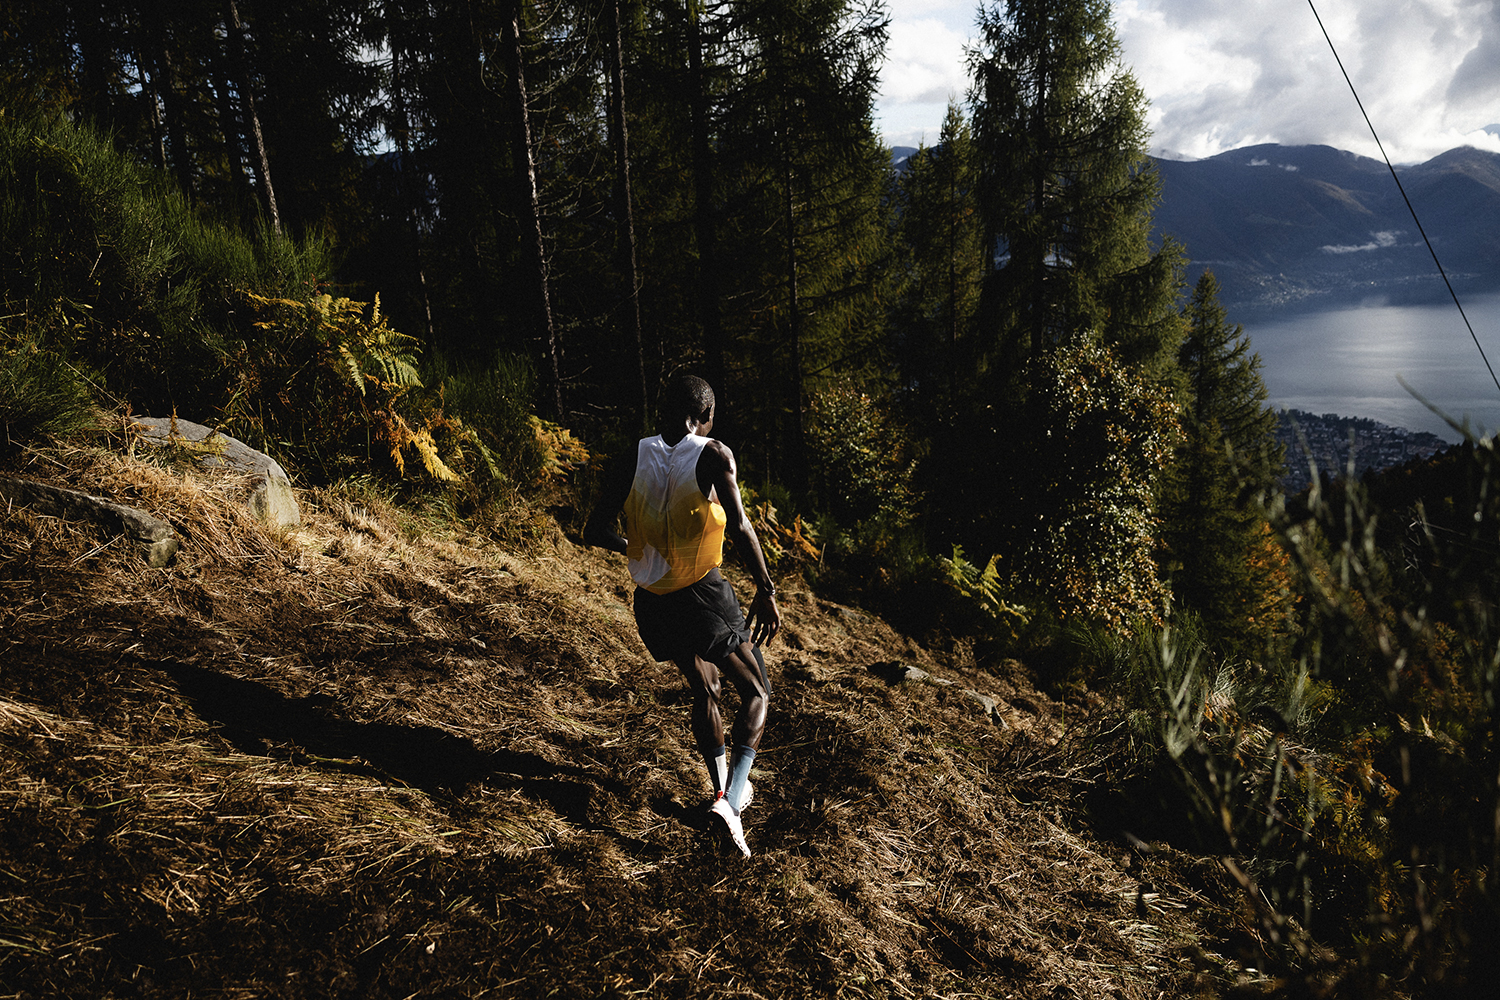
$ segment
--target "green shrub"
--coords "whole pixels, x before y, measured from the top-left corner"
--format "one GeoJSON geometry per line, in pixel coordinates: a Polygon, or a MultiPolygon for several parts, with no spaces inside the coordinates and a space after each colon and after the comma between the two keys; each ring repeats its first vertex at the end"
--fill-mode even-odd
{"type": "Polygon", "coordinates": [[[497,352],[486,364],[457,365],[440,356],[430,356],[424,367],[424,377],[428,384],[440,386],[446,411],[459,417],[477,432],[494,463],[496,473],[517,486],[532,486],[547,473],[548,455],[539,437],[533,415],[535,376],[530,363],[523,357],[497,352]]]}
{"type": "Polygon", "coordinates": [[[1024,433],[1032,452],[1025,466],[1034,481],[1022,485],[1016,506],[1031,513],[1031,522],[1016,522],[1018,540],[1013,567],[1018,585],[1034,591],[1066,621],[1077,617],[1120,626],[1138,615],[1157,620],[1167,599],[1154,560],[1159,530],[1154,501],[1177,429],[1177,409],[1169,386],[1143,380],[1094,337],[1036,358],[1026,372],[1027,416],[1032,424],[1024,433]]]}
{"type": "Polygon", "coordinates": [[[1139,836],[1171,839],[1222,859],[1256,920],[1260,952],[1243,958],[1317,995],[1479,995],[1494,979],[1500,958],[1487,944],[1500,928],[1500,887],[1496,881],[1500,758],[1495,713],[1500,673],[1500,577],[1493,554],[1500,529],[1500,460],[1493,441],[1480,441],[1467,451],[1469,486],[1453,491],[1467,529],[1438,530],[1405,510],[1400,550],[1381,549],[1380,515],[1356,484],[1329,498],[1319,490],[1277,525],[1302,597],[1301,631],[1289,655],[1254,661],[1220,658],[1188,617],[1178,627],[1092,637],[1094,655],[1114,670],[1139,742],[1130,777],[1121,780],[1122,756],[1111,761],[1123,804],[1116,821],[1139,836]],[[1393,550],[1402,560],[1399,573],[1387,565],[1393,550]]]}
{"type": "Polygon", "coordinates": [[[532,489],[579,455],[563,429],[541,424],[530,412],[532,377],[524,361],[498,355],[489,366],[455,366],[438,357],[424,361],[417,339],[391,328],[377,297],[371,304],[319,293],[298,300],[244,293],[245,310],[257,317],[232,366],[238,380],[226,423],[248,438],[276,441],[298,467],[324,483],[377,470],[391,479],[532,489]]]}
{"type": "Polygon", "coordinates": [[[269,297],[243,292],[244,309],[256,318],[232,360],[233,394],[225,409],[225,427],[251,441],[276,441],[295,468],[324,482],[370,469],[376,462],[387,462],[398,478],[405,475],[406,456],[415,452],[425,470],[438,480],[457,481],[460,477],[443,462],[428,426],[410,423],[425,408],[408,394],[422,386],[417,370],[419,346],[416,339],[391,328],[380,310],[378,296],[372,304],[316,293],[300,299],[269,297]]]}
{"type": "Polygon", "coordinates": [[[262,231],[251,235],[198,213],[164,174],[141,166],[115,151],[108,137],[58,116],[30,113],[0,115],[0,289],[10,311],[61,318],[48,326],[49,345],[102,371],[111,390],[139,412],[166,412],[175,408],[186,417],[210,420],[228,404],[236,381],[230,362],[246,336],[253,336],[238,293],[243,288],[266,296],[303,297],[333,270],[328,247],[316,239],[298,242],[262,231]]]}
{"type": "Polygon", "coordinates": [[[87,376],[61,355],[40,345],[35,340],[16,338],[0,328],[0,454],[45,436],[64,437],[98,425],[99,414],[87,376]]]}
{"type": "Polygon", "coordinates": [[[898,521],[909,520],[916,500],[911,483],[916,464],[916,447],[895,409],[889,393],[875,381],[846,375],[831,378],[813,394],[809,408],[808,440],[816,459],[812,464],[811,473],[815,507],[844,524],[855,524],[877,517],[898,521]]]}
{"type": "Polygon", "coordinates": [[[982,620],[981,631],[992,633],[997,639],[1014,644],[1031,619],[1028,609],[1009,600],[1002,577],[998,570],[999,555],[992,555],[982,570],[965,559],[960,545],[953,545],[952,557],[939,557],[938,561],[945,571],[948,584],[978,610],[982,620]]]}

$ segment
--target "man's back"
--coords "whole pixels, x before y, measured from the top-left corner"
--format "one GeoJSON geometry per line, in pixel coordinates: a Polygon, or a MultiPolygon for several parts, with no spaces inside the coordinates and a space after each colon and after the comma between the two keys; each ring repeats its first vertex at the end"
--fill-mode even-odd
{"type": "Polygon", "coordinates": [[[656,593],[669,593],[696,582],[721,562],[726,517],[711,486],[706,497],[699,483],[699,465],[709,438],[688,434],[671,446],[659,435],[639,441],[633,483],[624,507],[628,528],[630,570],[635,583],[656,593]]]}

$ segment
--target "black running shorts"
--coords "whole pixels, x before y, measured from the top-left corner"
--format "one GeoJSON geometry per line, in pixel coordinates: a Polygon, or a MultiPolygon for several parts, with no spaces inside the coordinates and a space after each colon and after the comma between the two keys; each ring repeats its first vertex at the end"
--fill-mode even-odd
{"type": "Polygon", "coordinates": [[[751,639],[744,616],[729,584],[715,568],[699,581],[687,587],[661,596],[638,586],[635,592],[634,607],[639,633],[651,654],[657,661],[674,661],[693,653],[711,662],[719,662],[732,650],[751,639]]]}

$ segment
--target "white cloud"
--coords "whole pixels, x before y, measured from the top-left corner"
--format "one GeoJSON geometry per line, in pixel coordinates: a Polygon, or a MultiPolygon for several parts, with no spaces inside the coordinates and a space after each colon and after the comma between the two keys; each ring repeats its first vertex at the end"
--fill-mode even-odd
{"type": "Polygon", "coordinates": [[[964,63],[965,36],[935,18],[925,17],[899,23],[899,32],[893,29],[881,75],[881,93],[886,102],[894,104],[921,103],[946,103],[950,94],[962,94],[967,85],[964,63]]]}
{"type": "Polygon", "coordinates": [[[1390,231],[1382,231],[1371,234],[1373,238],[1372,242],[1360,245],[1325,245],[1319,248],[1326,252],[1334,254],[1345,254],[1359,252],[1367,252],[1395,246],[1397,241],[1397,233],[1390,231]]]}
{"type": "Polygon", "coordinates": [[[971,25],[976,19],[975,13],[979,5],[979,0],[887,0],[886,8],[893,22],[908,22],[922,18],[937,18],[945,23],[963,26],[971,25]]]}
{"type": "Polygon", "coordinates": [[[881,90],[877,108],[877,124],[888,145],[916,145],[936,143],[949,100],[963,102],[968,83],[964,49],[970,36],[975,7],[973,3],[926,3],[901,0],[888,5],[892,21],[881,78],[881,90]]]}
{"type": "MultiPolygon", "coordinates": [[[[1205,156],[1257,142],[1322,143],[1372,156],[1381,155],[1310,7],[1281,0],[1116,0],[1117,29],[1130,65],[1153,103],[1154,143],[1205,156]]],[[[1469,137],[1496,116],[1495,100],[1500,94],[1500,23],[1490,0],[1408,0],[1402,3],[1372,3],[1367,0],[1317,0],[1317,10],[1387,152],[1396,162],[1423,160],[1464,142],[1500,150],[1500,142],[1469,137]]]]}
{"type": "MultiPolygon", "coordinates": [[[[1126,61],[1152,103],[1148,116],[1154,146],[1180,157],[1202,157],[1257,143],[1327,144],[1377,158],[1380,153],[1309,5],[1293,0],[1114,0],[1116,28],[1126,61]]],[[[1500,152],[1500,137],[1481,132],[1484,126],[1500,120],[1500,3],[1488,0],[1315,0],[1317,9],[1389,155],[1397,162],[1417,162],[1464,143],[1500,152]]],[[[968,86],[963,47],[974,31],[978,0],[897,0],[888,4],[892,23],[877,120],[889,143],[897,135],[935,141],[948,98],[963,99],[968,86]]]]}

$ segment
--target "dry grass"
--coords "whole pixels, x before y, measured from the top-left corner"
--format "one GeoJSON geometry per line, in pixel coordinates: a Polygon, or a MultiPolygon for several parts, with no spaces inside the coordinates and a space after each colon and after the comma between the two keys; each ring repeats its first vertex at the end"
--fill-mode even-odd
{"type": "Polygon", "coordinates": [[[872,616],[785,585],[787,629],[769,658],[776,691],[746,829],[758,854],[746,863],[723,852],[704,828],[705,779],[688,730],[686,692],[671,667],[650,662],[633,631],[625,568],[615,557],[576,548],[554,530],[521,551],[502,551],[459,526],[423,520],[370,496],[307,494],[303,527],[269,534],[241,512],[242,481],[178,472],[97,451],[30,453],[26,473],[146,508],[174,523],[185,544],[175,565],[151,571],[83,526],[9,509],[0,522],[0,996],[1124,997],[1178,996],[1223,980],[1192,968],[1215,960],[1198,946],[1231,921],[1170,851],[1139,855],[1089,836],[1069,778],[1086,752],[1087,705],[1062,708],[1032,689],[1020,664],[981,667],[925,651],[872,616]],[[882,663],[913,663],[952,684],[888,684],[882,663]],[[962,692],[965,687],[998,697],[998,723],[962,692]]]}

